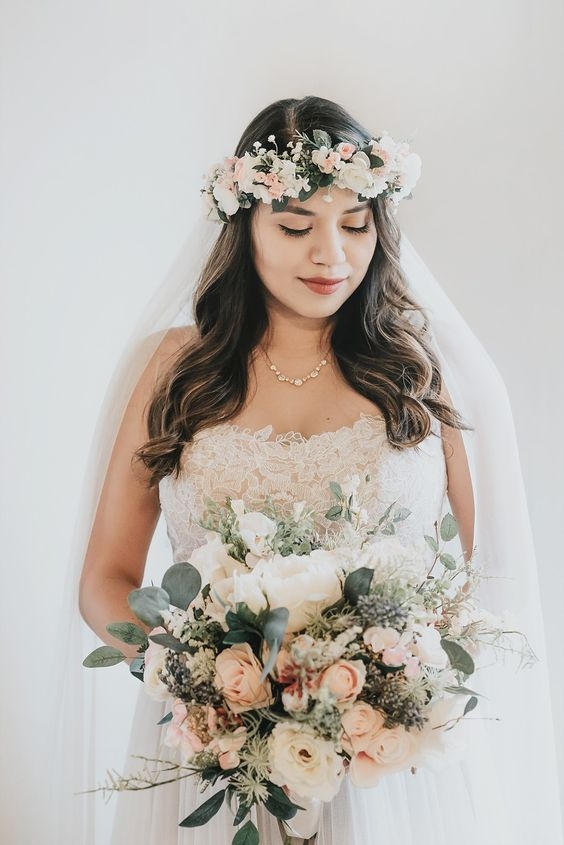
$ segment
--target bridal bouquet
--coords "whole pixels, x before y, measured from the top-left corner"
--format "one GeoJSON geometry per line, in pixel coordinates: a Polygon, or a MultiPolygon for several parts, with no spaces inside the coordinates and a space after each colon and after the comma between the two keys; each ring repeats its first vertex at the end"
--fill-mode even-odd
{"type": "MultiPolygon", "coordinates": [[[[144,760],[143,769],[130,778],[109,774],[104,790],[145,789],[194,774],[214,794],[179,824],[189,828],[207,823],[226,801],[233,811],[235,832],[232,845],[256,845],[260,839],[250,809],[261,804],[290,832],[297,812],[335,797],[346,773],[356,787],[373,787],[387,773],[424,766],[447,754],[453,728],[478,705],[478,695],[467,686],[479,648],[505,642],[504,624],[479,607],[476,592],[481,578],[472,562],[456,559],[446,548],[459,529],[449,513],[419,545],[403,545],[395,535],[398,524],[409,517],[408,510],[391,505],[373,525],[356,499],[360,480],[355,476],[348,485],[330,484],[335,504],[323,515],[330,528],[321,534],[318,515],[298,502],[286,513],[267,501],[261,511],[248,512],[243,501],[209,502],[206,520],[207,542],[192,553],[189,562],[173,564],[160,585],[133,590],[128,601],[139,620],[152,629],[148,637],[142,628],[128,622],[111,624],[107,630],[124,642],[137,644],[141,656],[130,665],[150,696],[167,703],[164,744],[178,750],[177,760],[144,760]]],[[[104,645],[85,659],[86,666],[109,666],[125,659],[120,650],[104,645]]]]}

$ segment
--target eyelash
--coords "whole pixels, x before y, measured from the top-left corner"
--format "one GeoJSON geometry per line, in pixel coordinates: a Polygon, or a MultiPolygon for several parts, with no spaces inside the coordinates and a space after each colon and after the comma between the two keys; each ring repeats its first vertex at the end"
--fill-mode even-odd
{"type": "MultiPolygon", "coordinates": [[[[308,233],[312,229],[295,230],[285,226],[279,223],[281,229],[284,234],[293,237],[302,237],[308,233]]],[[[347,231],[352,233],[359,234],[366,233],[369,229],[369,225],[368,223],[361,227],[344,227],[347,231]]]]}

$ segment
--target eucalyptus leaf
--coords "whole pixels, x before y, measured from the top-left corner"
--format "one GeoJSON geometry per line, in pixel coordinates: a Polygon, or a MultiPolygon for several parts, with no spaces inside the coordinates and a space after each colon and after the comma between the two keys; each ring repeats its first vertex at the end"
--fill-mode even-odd
{"type": "Polygon", "coordinates": [[[465,717],[469,713],[475,709],[478,703],[478,699],[473,695],[467,702],[464,709],[463,714],[465,717]]]}
{"type": "Polygon", "coordinates": [[[266,678],[274,666],[284,636],[286,632],[289,615],[288,608],[282,607],[269,611],[264,620],[263,625],[263,638],[269,649],[269,657],[262,671],[260,678],[261,682],[266,678]]]}
{"type": "Polygon", "coordinates": [[[477,697],[481,697],[481,694],[465,686],[445,686],[445,691],[452,694],[457,694],[468,695],[477,697]]]}
{"type": "Polygon", "coordinates": [[[440,529],[440,536],[444,542],[448,542],[458,535],[458,524],[453,515],[449,513],[442,518],[440,529]]]}
{"type": "Polygon", "coordinates": [[[394,524],[393,522],[387,524],[381,529],[381,533],[384,535],[395,535],[396,531],[396,529],[394,524]]]}
{"type": "Polygon", "coordinates": [[[272,205],[273,211],[278,212],[282,211],[287,206],[289,198],[284,196],[279,199],[272,199],[272,205]]]}
{"type": "Polygon", "coordinates": [[[459,671],[468,676],[473,674],[475,670],[474,662],[470,654],[459,644],[448,639],[442,638],[441,643],[442,648],[448,655],[452,668],[459,671]]]}
{"type": "Polygon", "coordinates": [[[348,574],[345,581],[343,590],[345,598],[353,605],[357,603],[359,597],[368,594],[374,574],[374,570],[366,567],[362,567],[348,574]]]}
{"type": "Polygon", "coordinates": [[[153,586],[149,586],[134,590],[128,594],[128,603],[135,614],[143,623],[152,627],[156,627],[161,626],[163,621],[161,613],[162,610],[168,610],[170,605],[170,598],[167,592],[161,588],[153,586]]]}
{"type": "Polygon", "coordinates": [[[129,670],[132,675],[140,681],[143,682],[144,680],[144,658],[134,658],[129,665],[129,670]]]}
{"type": "Polygon", "coordinates": [[[259,845],[259,834],[257,829],[253,822],[249,820],[237,831],[232,841],[232,845],[259,845]]]}
{"type": "Polygon", "coordinates": [[[206,824],[219,810],[223,804],[226,790],[222,789],[216,793],[207,800],[182,821],[180,822],[179,826],[185,828],[197,827],[206,824]]]}
{"type": "Polygon", "coordinates": [[[393,518],[393,522],[397,522],[402,521],[406,519],[411,515],[411,511],[406,508],[399,508],[394,514],[393,518]]]}
{"type": "Polygon", "coordinates": [[[335,505],[330,508],[325,514],[325,518],[330,520],[335,521],[341,518],[342,512],[342,507],[339,505],[335,505]]]}
{"type": "Polygon", "coordinates": [[[239,619],[247,625],[254,627],[257,623],[258,616],[250,609],[246,603],[241,602],[236,604],[236,614],[239,619]]]}
{"type": "Polygon", "coordinates": [[[315,143],[319,146],[325,146],[328,148],[332,148],[332,140],[329,134],[323,130],[315,129],[313,131],[313,139],[315,143]]]}
{"type": "Polygon", "coordinates": [[[192,648],[168,633],[151,635],[150,635],[149,639],[159,645],[178,653],[192,652],[192,648]]]}
{"type": "Polygon", "coordinates": [[[434,552],[437,553],[439,548],[438,544],[435,538],[429,535],[424,535],[424,538],[427,543],[434,552]]]}
{"type": "Polygon", "coordinates": [[[199,572],[191,563],[184,562],[174,564],[168,568],[163,577],[161,586],[169,596],[171,604],[180,609],[186,609],[197,596],[201,588],[201,577],[199,572]]]}
{"type": "Polygon", "coordinates": [[[164,725],[168,723],[172,720],[173,716],[172,712],[168,712],[162,719],[157,722],[157,725],[160,726],[164,725]]]}
{"type": "Polygon", "coordinates": [[[87,668],[98,668],[107,667],[119,664],[125,659],[125,655],[119,650],[111,646],[106,645],[96,649],[85,658],[82,665],[87,668]]]}
{"type": "Polygon", "coordinates": [[[331,481],[329,485],[332,493],[338,500],[342,500],[344,497],[341,485],[337,482],[331,481]]]}
{"type": "Polygon", "coordinates": [[[445,568],[449,570],[455,570],[457,565],[455,558],[451,555],[447,553],[440,553],[440,561],[445,568]]]}
{"type": "Polygon", "coordinates": [[[142,646],[146,646],[148,641],[145,631],[137,625],[128,621],[120,622],[111,623],[106,626],[106,630],[113,636],[118,639],[127,644],[133,644],[142,646]]]}

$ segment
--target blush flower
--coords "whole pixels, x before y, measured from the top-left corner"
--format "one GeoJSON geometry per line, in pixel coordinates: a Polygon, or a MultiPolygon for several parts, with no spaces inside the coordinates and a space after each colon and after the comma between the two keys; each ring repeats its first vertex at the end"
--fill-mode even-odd
{"type": "Polygon", "coordinates": [[[362,689],[366,678],[366,669],[362,660],[339,660],[319,674],[318,687],[326,686],[336,698],[336,704],[339,709],[345,708],[352,704],[358,696],[362,689]]]}
{"type": "Polygon", "coordinates": [[[269,706],[273,701],[270,683],[267,679],[261,682],[260,678],[262,667],[247,642],[231,646],[220,653],[216,659],[216,669],[215,684],[223,695],[227,704],[232,712],[239,713],[248,710],[269,706]]]}

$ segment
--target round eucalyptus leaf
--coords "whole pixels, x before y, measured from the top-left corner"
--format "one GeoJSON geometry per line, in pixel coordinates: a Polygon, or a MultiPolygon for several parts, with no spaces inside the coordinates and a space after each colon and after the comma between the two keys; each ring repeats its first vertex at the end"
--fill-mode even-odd
{"type": "Polygon", "coordinates": [[[161,613],[162,610],[168,610],[170,605],[170,599],[168,593],[160,587],[150,586],[134,590],[129,593],[128,600],[129,605],[135,614],[143,623],[152,627],[156,627],[161,626],[163,621],[161,613]]]}
{"type": "Polygon", "coordinates": [[[201,576],[197,569],[189,563],[185,562],[180,562],[172,565],[165,573],[162,582],[162,589],[166,591],[170,599],[170,603],[176,607],[182,609],[187,609],[191,603],[198,594],[201,588],[201,576]]]}
{"type": "Polygon", "coordinates": [[[440,527],[440,534],[443,541],[448,542],[458,535],[458,524],[453,515],[448,512],[442,519],[440,527]]]}

